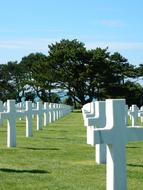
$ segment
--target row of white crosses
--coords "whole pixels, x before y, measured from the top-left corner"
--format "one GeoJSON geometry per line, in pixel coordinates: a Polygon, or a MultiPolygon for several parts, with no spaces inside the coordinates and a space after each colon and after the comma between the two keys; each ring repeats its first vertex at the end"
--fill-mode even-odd
{"type": "MultiPolygon", "coordinates": [[[[86,127],[87,131],[87,144],[92,144],[93,139],[92,138],[92,133],[95,127],[102,128],[104,126],[105,126],[106,119],[105,114],[105,102],[103,101],[96,101],[91,103],[90,104],[91,109],[92,107],[92,112],[87,112],[85,108],[85,105],[82,109],[83,116],[84,120],[84,126],[86,127]]],[[[99,145],[98,143],[96,146],[96,163],[100,164],[102,163],[106,163],[106,146],[103,144],[99,145]]]]}
{"type": "Polygon", "coordinates": [[[139,108],[135,105],[133,105],[129,108],[128,113],[128,114],[130,117],[132,127],[136,125],[139,114],[139,108]]]}
{"type": "MultiPolygon", "coordinates": [[[[90,119],[94,117],[99,117],[99,114],[102,119],[103,117],[103,115],[102,117],[99,113],[101,108],[102,110],[102,114],[103,112],[105,116],[105,105],[104,101],[97,101],[99,102],[95,101],[97,102],[92,102],[84,105],[82,109],[82,110],[84,121],[85,127],[86,125],[89,127],[87,128],[87,132],[88,134],[88,129],[91,129],[91,127],[88,123],[88,126],[87,124],[88,120],[88,118],[90,119]],[[95,111],[96,109],[96,113],[95,111]]],[[[128,106],[126,104],[125,107],[125,118],[127,126],[128,124],[128,116],[129,116],[131,121],[131,125],[132,127],[137,125],[137,121],[140,116],[140,120],[142,124],[143,122],[143,106],[139,109],[136,105],[132,105],[128,110],[128,106]]],[[[96,127],[97,127],[97,119],[96,122],[93,120],[93,126],[96,127]]],[[[90,123],[92,124],[92,120],[90,123]]],[[[91,144],[89,143],[87,142],[87,144],[91,144]]],[[[87,140],[88,142],[88,139],[87,140]]]]}
{"type": "Polygon", "coordinates": [[[30,101],[26,101],[25,104],[25,108],[21,107],[21,108],[16,106],[15,101],[16,100],[7,100],[7,103],[4,107],[1,101],[0,102],[0,126],[5,118],[8,122],[7,123],[7,146],[10,147],[15,147],[16,145],[16,119],[25,117],[26,119],[26,137],[31,137],[32,135],[32,121],[33,115],[36,115],[37,117],[37,130],[43,129],[42,128],[42,117],[44,113],[44,126],[47,126],[49,122],[50,123],[71,112],[71,107],[67,105],[50,103],[44,103],[44,107],[41,102],[37,102],[36,108],[35,106],[33,109],[32,104],[32,102],[30,101]],[[6,105],[6,109],[5,107],[6,105]]]}
{"type": "MultiPolygon", "coordinates": [[[[107,149],[106,148],[107,153],[106,157],[106,189],[109,190],[126,190],[127,188],[126,175],[126,154],[125,147],[126,149],[126,144],[131,141],[143,141],[143,128],[136,126],[126,126],[126,119],[127,119],[125,100],[121,99],[108,99],[105,103],[105,112],[106,124],[97,127],[100,127],[92,129],[92,131],[90,135],[91,137],[90,143],[93,147],[97,144],[101,145],[102,144],[106,145],[107,149]]],[[[98,119],[93,118],[95,119],[88,118],[88,123],[85,125],[88,125],[97,126],[96,122],[100,120],[100,115],[99,115],[98,119]]],[[[84,115],[83,113],[84,116],[85,112],[83,109],[84,115]]],[[[96,114],[96,110],[95,108],[95,112],[96,114]]]]}
{"type": "Polygon", "coordinates": [[[128,112],[129,117],[130,115],[131,125],[132,127],[137,125],[137,120],[139,117],[142,124],[143,122],[143,106],[140,107],[140,110],[136,105],[132,105],[129,109],[128,112]]]}
{"type": "MultiPolygon", "coordinates": [[[[95,127],[101,128],[101,127],[105,126],[106,119],[105,114],[105,101],[96,101],[84,105],[82,109],[82,112],[84,120],[84,125],[87,129],[87,144],[91,144],[92,140],[92,132],[95,127]]],[[[136,125],[138,117],[140,117],[142,123],[143,117],[143,105],[140,109],[135,105],[133,105],[129,108],[129,110],[127,105],[125,105],[125,118],[127,126],[128,124],[128,114],[130,117],[131,121],[132,125],[131,125],[132,127],[136,125]]],[[[102,144],[100,145],[97,144],[96,147],[96,163],[101,164],[102,162],[102,164],[106,163],[106,146],[102,144]]],[[[138,127],[140,127],[139,125],[138,127]]]]}

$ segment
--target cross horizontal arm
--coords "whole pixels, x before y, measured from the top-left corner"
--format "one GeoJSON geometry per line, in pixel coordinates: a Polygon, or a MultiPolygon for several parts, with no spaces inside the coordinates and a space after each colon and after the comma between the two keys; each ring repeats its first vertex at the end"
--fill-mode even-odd
{"type": "Polygon", "coordinates": [[[85,126],[96,126],[98,122],[98,119],[97,118],[93,118],[89,117],[91,118],[85,118],[85,126]]]}
{"type": "Polygon", "coordinates": [[[93,143],[92,144],[93,146],[97,144],[112,144],[112,135],[113,137],[112,130],[110,129],[101,128],[97,128],[93,130],[93,143]]]}
{"type": "Polygon", "coordinates": [[[24,117],[26,115],[25,111],[18,111],[20,112],[16,112],[16,116],[17,118],[24,117]]]}
{"type": "Polygon", "coordinates": [[[37,115],[39,112],[39,110],[35,109],[33,109],[32,112],[33,115],[37,115]]]}
{"type": "Polygon", "coordinates": [[[4,119],[8,119],[10,114],[6,112],[1,112],[0,114],[0,118],[3,120],[4,119]]]}

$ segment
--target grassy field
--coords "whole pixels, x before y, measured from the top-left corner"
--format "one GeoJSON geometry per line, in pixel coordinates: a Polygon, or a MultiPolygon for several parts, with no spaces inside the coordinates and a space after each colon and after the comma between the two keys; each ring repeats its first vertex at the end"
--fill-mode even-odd
{"type": "MultiPolygon", "coordinates": [[[[106,190],[106,170],[105,165],[97,165],[95,162],[95,148],[88,145],[86,145],[86,130],[83,126],[82,116],[80,112],[74,112],[69,115],[53,123],[39,131],[36,131],[35,121],[33,121],[33,137],[29,138],[25,138],[25,121],[23,120],[17,122],[17,148],[6,148],[6,124],[4,123],[0,130],[0,190],[49,190],[106,190]]],[[[139,190],[143,189],[143,142],[138,143],[129,143],[126,148],[127,154],[127,168],[128,186],[128,190],[139,190]]]]}

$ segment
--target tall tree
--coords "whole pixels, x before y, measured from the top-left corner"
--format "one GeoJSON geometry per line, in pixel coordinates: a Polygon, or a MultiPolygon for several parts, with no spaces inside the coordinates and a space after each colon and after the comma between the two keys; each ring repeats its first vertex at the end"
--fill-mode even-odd
{"type": "Polygon", "coordinates": [[[14,90],[12,85],[7,82],[9,79],[8,73],[6,67],[6,65],[2,65],[1,63],[0,68],[0,100],[4,102],[8,99],[10,94],[12,95],[11,92],[15,92],[12,90],[14,90]]]}
{"type": "Polygon", "coordinates": [[[21,97],[25,94],[23,94],[25,89],[25,82],[24,84],[25,77],[25,73],[23,69],[22,65],[18,64],[18,62],[8,62],[7,64],[8,74],[10,78],[10,81],[9,81],[13,86],[16,91],[16,96],[15,98],[18,102],[21,101],[21,97]]]}
{"type": "Polygon", "coordinates": [[[69,95],[74,99],[82,104],[84,104],[90,100],[86,98],[86,93],[85,95],[86,87],[86,68],[87,60],[88,60],[86,48],[85,49],[84,44],[76,40],[62,40],[58,43],[57,43],[49,45],[49,53],[48,60],[52,69],[52,73],[54,73],[56,77],[55,79],[59,84],[61,88],[65,88],[69,90],[69,95]]]}
{"type": "Polygon", "coordinates": [[[41,100],[46,101],[50,101],[51,95],[51,90],[53,87],[52,74],[49,69],[48,67],[47,56],[41,53],[37,53],[33,54],[33,53],[21,59],[23,60],[19,63],[24,67],[25,73],[25,84],[26,84],[30,87],[31,91],[35,91],[36,96],[38,96],[41,100]]]}
{"type": "Polygon", "coordinates": [[[106,83],[107,85],[112,79],[113,81],[112,72],[110,72],[109,52],[106,50],[108,50],[107,48],[103,49],[99,48],[97,48],[89,51],[88,50],[89,60],[86,66],[87,83],[87,91],[91,100],[94,96],[94,98],[101,99],[105,98],[106,94],[105,93],[105,89],[106,83]],[[110,77],[110,81],[109,80],[110,77]]]}
{"type": "MultiPolygon", "coordinates": [[[[127,59],[123,57],[120,53],[116,52],[114,54],[110,55],[109,59],[110,63],[109,65],[110,71],[111,74],[112,72],[112,79],[108,81],[107,79],[106,88],[106,92],[108,96],[109,97],[114,98],[121,97],[119,98],[124,97],[124,91],[125,83],[129,80],[136,77],[135,68],[133,65],[129,64],[127,59]]],[[[110,76],[110,74],[107,75],[110,76]]]]}
{"type": "Polygon", "coordinates": [[[117,52],[116,52],[110,56],[110,60],[112,64],[112,68],[115,76],[116,75],[118,77],[118,81],[120,84],[124,84],[127,79],[131,78],[135,78],[136,76],[135,66],[130,64],[129,64],[128,60],[119,53],[117,52]]]}
{"type": "Polygon", "coordinates": [[[49,54],[48,59],[51,67],[56,77],[55,80],[60,83],[60,86],[69,89],[69,95],[76,101],[82,104],[82,105],[93,100],[93,98],[102,99],[118,96],[116,92],[121,88],[121,93],[125,82],[129,78],[135,77],[135,73],[134,66],[129,64],[126,58],[122,56],[117,52],[111,55],[107,48],[103,49],[99,48],[87,51],[83,43],[76,40],[62,40],[58,43],[56,43],[49,46],[49,54]]]}

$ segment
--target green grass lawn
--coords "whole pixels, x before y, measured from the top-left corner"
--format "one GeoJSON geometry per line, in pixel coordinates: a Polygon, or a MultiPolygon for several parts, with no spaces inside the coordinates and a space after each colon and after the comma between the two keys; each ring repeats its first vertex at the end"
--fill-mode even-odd
{"type": "MultiPolygon", "coordinates": [[[[83,126],[82,116],[80,112],[74,112],[69,115],[53,123],[39,131],[36,131],[35,120],[33,122],[34,125],[33,130],[33,137],[29,138],[25,138],[25,121],[23,120],[17,122],[17,148],[7,148],[6,143],[6,124],[4,123],[0,130],[0,190],[106,190],[106,170],[105,165],[97,165],[95,162],[95,148],[86,144],[86,130],[83,126]]],[[[143,189],[143,141],[138,143],[129,143],[126,148],[127,154],[127,168],[128,190],[139,190],[143,189]]]]}

